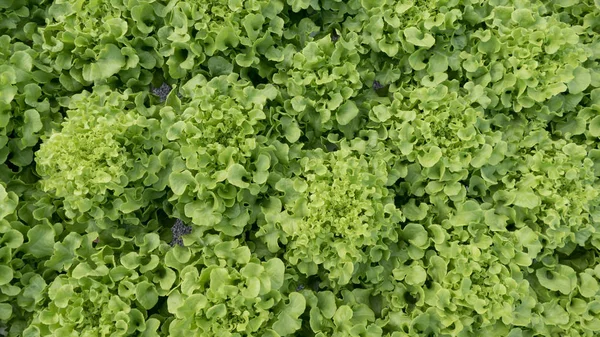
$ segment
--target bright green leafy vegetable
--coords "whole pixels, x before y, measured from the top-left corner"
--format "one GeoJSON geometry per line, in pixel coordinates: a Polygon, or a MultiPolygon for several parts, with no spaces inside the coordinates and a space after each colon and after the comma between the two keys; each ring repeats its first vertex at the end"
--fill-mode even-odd
{"type": "Polygon", "coordinates": [[[340,337],[595,336],[600,335],[600,2],[596,0],[185,0],[0,0],[0,336],[107,336],[340,337]]]}

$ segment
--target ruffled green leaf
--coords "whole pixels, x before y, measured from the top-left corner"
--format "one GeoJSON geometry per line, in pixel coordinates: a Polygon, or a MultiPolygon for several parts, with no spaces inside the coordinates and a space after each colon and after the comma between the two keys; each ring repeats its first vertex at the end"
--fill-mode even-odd
{"type": "Polygon", "coordinates": [[[596,295],[600,289],[598,282],[595,277],[586,273],[582,273],[578,275],[580,279],[579,286],[579,291],[581,295],[587,298],[590,298],[596,295]]]}
{"type": "Polygon", "coordinates": [[[565,295],[569,293],[574,290],[577,285],[577,277],[575,271],[570,267],[563,265],[559,265],[553,270],[545,268],[541,268],[536,270],[536,274],[537,278],[541,285],[550,290],[554,291],[558,291],[565,295]]]}
{"type": "Polygon", "coordinates": [[[119,72],[126,65],[126,60],[122,53],[120,48],[113,44],[108,44],[103,47],[103,49],[99,52],[97,61],[93,63],[83,66],[83,78],[87,81],[93,82],[105,79],[119,72]]]}
{"type": "Polygon", "coordinates": [[[172,173],[169,177],[169,183],[173,192],[177,195],[181,195],[185,192],[187,188],[191,188],[193,190],[196,184],[196,182],[190,171],[186,170],[180,173],[176,172],[172,173]]]}
{"type": "Polygon", "coordinates": [[[28,240],[24,247],[25,252],[33,255],[34,257],[39,258],[50,256],[52,255],[54,250],[53,248],[55,241],[55,237],[56,233],[52,227],[48,225],[39,225],[32,228],[27,232],[27,236],[28,240]]]}
{"type": "Polygon", "coordinates": [[[593,137],[600,137],[600,116],[596,116],[598,117],[594,117],[590,122],[589,129],[589,134],[593,137]]]}
{"type": "Polygon", "coordinates": [[[244,188],[248,187],[250,185],[242,179],[246,178],[247,172],[243,166],[239,164],[235,164],[231,166],[230,166],[227,173],[227,178],[228,182],[237,187],[244,188]]]}
{"type": "Polygon", "coordinates": [[[403,34],[407,41],[412,44],[420,47],[431,48],[435,42],[435,38],[430,34],[421,32],[418,28],[414,27],[409,27],[404,30],[403,34]]]}
{"type": "Polygon", "coordinates": [[[339,108],[337,112],[336,117],[337,122],[341,125],[346,125],[350,123],[353,119],[357,117],[359,110],[355,103],[352,101],[345,101],[339,108]]]}
{"type": "Polygon", "coordinates": [[[148,310],[155,306],[158,301],[158,293],[156,290],[154,285],[148,282],[143,282],[138,284],[137,284],[135,292],[137,301],[139,301],[143,308],[148,310]]]}
{"type": "Polygon", "coordinates": [[[298,317],[305,311],[306,303],[304,296],[298,293],[294,292],[289,295],[289,304],[285,308],[283,312],[278,315],[278,319],[273,325],[273,330],[281,336],[287,336],[297,331],[301,326],[301,321],[298,317]]]}
{"type": "Polygon", "coordinates": [[[432,167],[439,161],[442,156],[442,152],[440,148],[436,146],[432,146],[427,152],[422,155],[419,155],[418,158],[419,162],[422,166],[427,168],[432,167]]]}
{"type": "Polygon", "coordinates": [[[590,86],[591,82],[591,77],[590,72],[588,69],[581,67],[577,67],[573,73],[574,79],[567,84],[570,94],[578,94],[582,92],[590,86]]]}

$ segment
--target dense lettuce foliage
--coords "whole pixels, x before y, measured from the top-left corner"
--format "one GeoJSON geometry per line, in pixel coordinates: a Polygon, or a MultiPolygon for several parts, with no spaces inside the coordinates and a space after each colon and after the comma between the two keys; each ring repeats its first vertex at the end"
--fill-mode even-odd
{"type": "Polygon", "coordinates": [[[108,228],[117,223],[138,224],[146,218],[140,214],[160,207],[160,199],[166,195],[165,189],[168,182],[168,163],[175,153],[163,141],[165,137],[160,130],[160,121],[152,115],[158,115],[156,108],[144,109],[144,100],[148,100],[147,93],[120,93],[112,91],[107,86],[98,86],[93,93],[85,92],[71,96],[61,130],[50,133],[36,153],[37,171],[43,179],[39,182],[43,191],[52,191],[52,195],[62,199],[65,215],[80,224],[89,223],[88,229],[108,228]]]}
{"type": "Polygon", "coordinates": [[[297,163],[290,166],[289,177],[284,176],[274,185],[275,191],[269,191],[270,198],[262,209],[264,216],[264,223],[258,222],[260,229],[256,236],[263,239],[272,253],[281,251],[277,238],[285,246],[284,257],[291,265],[297,266],[298,271],[307,276],[315,275],[321,271],[326,273],[325,282],[342,285],[347,285],[355,274],[355,266],[362,265],[371,266],[371,262],[376,263],[380,261],[385,253],[387,244],[398,240],[398,234],[395,228],[403,218],[400,211],[395,207],[393,195],[385,185],[388,177],[385,158],[366,158],[349,149],[343,142],[339,151],[327,153],[320,149],[300,153],[297,163]]]}
{"type": "Polygon", "coordinates": [[[600,336],[600,0],[95,0],[0,0],[0,336],[140,336],[299,337],[510,336],[600,336]]]}

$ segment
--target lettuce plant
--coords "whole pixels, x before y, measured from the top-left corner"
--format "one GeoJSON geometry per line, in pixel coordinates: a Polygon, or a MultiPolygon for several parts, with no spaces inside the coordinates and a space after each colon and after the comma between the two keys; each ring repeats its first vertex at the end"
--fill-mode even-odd
{"type": "Polygon", "coordinates": [[[173,93],[160,111],[161,119],[160,127],[166,139],[176,146],[178,153],[172,164],[172,171],[167,179],[171,191],[169,199],[174,205],[177,214],[190,218],[193,224],[206,230],[213,228],[233,236],[241,234],[250,219],[250,210],[241,205],[247,197],[251,199],[262,191],[269,176],[269,167],[276,159],[277,147],[269,144],[267,135],[269,131],[263,121],[267,119],[266,105],[278,95],[276,89],[271,85],[256,88],[251,83],[232,74],[228,76],[223,75],[208,81],[202,75],[198,75],[182,86],[183,102],[173,93]]]}
{"type": "Polygon", "coordinates": [[[600,61],[600,1],[559,0],[245,0],[0,0],[0,336],[180,336],[338,337],[595,336],[600,334],[600,61]]]}
{"type": "Polygon", "coordinates": [[[26,1],[4,1],[0,7],[0,15],[2,18],[0,25],[0,35],[7,35],[15,38],[20,41],[31,41],[33,35],[38,27],[44,25],[48,6],[51,4],[46,0],[28,0],[26,1]]]}
{"type": "MultiPolygon", "coordinates": [[[[169,6],[169,14],[165,19],[165,25],[158,30],[157,35],[161,44],[160,53],[166,60],[169,75],[176,79],[183,78],[198,71],[195,66],[202,63],[211,76],[227,75],[234,67],[253,68],[255,72],[262,73],[264,68],[263,59],[280,62],[283,52],[283,46],[281,42],[285,21],[280,15],[284,7],[283,1],[278,0],[272,1],[259,0],[250,2],[236,1],[201,1],[196,0],[188,2],[175,2],[169,6]]],[[[268,74],[261,74],[264,78],[268,74]]]]}
{"type": "MultiPolygon", "coordinates": [[[[32,164],[34,155],[34,147],[39,143],[41,135],[50,130],[57,129],[62,117],[58,110],[58,100],[66,90],[52,85],[51,81],[57,78],[50,70],[34,61],[39,57],[39,53],[23,43],[8,35],[0,35],[0,42],[0,163],[9,163],[22,169],[32,164]]],[[[13,173],[3,168],[0,172],[0,179],[6,182],[10,179],[13,173]]]]}
{"type": "Polygon", "coordinates": [[[381,258],[388,242],[395,242],[398,236],[394,224],[403,219],[402,215],[395,207],[392,194],[386,186],[388,176],[384,157],[366,157],[343,142],[339,151],[329,153],[319,150],[304,152],[294,165],[289,176],[285,176],[276,183],[268,201],[263,207],[264,221],[257,236],[263,237],[272,252],[276,252],[280,249],[274,233],[280,231],[279,239],[286,247],[285,257],[288,262],[296,266],[300,272],[308,276],[324,271],[328,280],[335,284],[347,285],[355,274],[355,265],[377,263],[381,258]]]}
{"type": "Polygon", "coordinates": [[[181,267],[179,285],[169,296],[167,302],[169,311],[175,318],[169,325],[169,334],[190,333],[195,336],[248,336],[252,335],[275,336],[289,336],[299,329],[301,324],[299,317],[305,310],[306,300],[300,293],[293,292],[283,296],[281,290],[285,282],[285,265],[279,258],[272,258],[262,262],[255,257],[247,246],[241,246],[238,241],[222,241],[217,235],[208,235],[198,240],[204,244],[205,248],[197,252],[197,258],[189,257],[191,263],[181,267]]]}
{"type": "Polygon", "coordinates": [[[154,76],[152,70],[163,65],[164,61],[157,49],[159,45],[156,32],[164,17],[166,8],[162,1],[118,1],[114,2],[100,1],[92,4],[78,0],[60,0],[52,3],[47,10],[48,22],[35,37],[42,50],[41,56],[60,77],[61,86],[77,91],[94,83],[119,81],[129,87],[149,86],[154,76]]]}
{"type": "Polygon", "coordinates": [[[319,135],[322,131],[331,129],[335,125],[342,127],[350,123],[359,113],[359,109],[353,99],[359,92],[363,85],[360,76],[358,66],[361,59],[357,51],[357,44],[355,40],[342,37],[335,41],[328,35],[317,40],[308,42],[299,50],[289,49],[286,53],[286,58],[279,63],[279,71],[273,75],[273,82],[282,86],[287,99],[284,107],[286,114],[281,119],[281,123],[286,129],[285,137],[294,143],[300,135],[291,133],[296,122],[291,116],[314,128],[313,132],[319,135]]]}
{"type": "Polygon", "coordinates": [[[321,291],[316,293],[305,290],[304,294],[307,299],[310,315],[308,327],[303,333],[321,337],[328,336],[383,336],[384,332],[376,317],[375,312],[372,308],[370,289],[354,289],[353,291],[345,290],[340,294],[336,294],[330,291],[321,291]]]}
{"type": "MultiPolygon", "coordinates": [[[[160,122],[152,117],[156,109],[146,109],[143,102],[147,95],[114,92],[106,87],[98,87],[93,93],[85,92],[75,96],[70,101],[67,116],[60,131],[52,133],[44,142],[37,153],[37,170],[42,178],[41,185],[44,190],[63,200],[65,213],[69,218],[77,218],[78,222],[87,222],[94,228],[104,228],[123,218],[123,214],[130,214],[144,210],[158,198],[165,194],[171,152],[163,142],[164,136],[160,134],[160,122]]],[[[137,225],[141,219],[131,216],[127,222],[137,225]]]]}
{"type": "MultiPolygon", "coordinates": [[[[47,269],[44,265],[46,259],[52,254],[55,241],[60,226],[52,227],[51,222],[53,216],[47,216],[53,209],[44,203],[44,193],[38,190],[31,189],[31,185],[20,179],[14,178],[9,185],[0,184],[0,200],[2,207],[0,215],[0,327],[6,328],[6,332],[11,336],[21,335],[31,320],[33,313],[38,309],[45,299],[45,293],[48,282],[56,276],[55,272],[47,269]],[[26,187],[22,192],[18,187],[26,187]]],[[[24,175],[15,175],[20,178],[24,175]]]]}
{"type": "Polygon", "coordinates": [[[65,272],[57,276],[48,287],[48,300],[45,306],[35,313],[31,325],[23,332],[23,336],[46,336],[57,335],[74,336],[78,335],[93,336],[103,335],[126,336],[136,333],[140,333],[146,336],[159,336],[160,319],[148,316],[148,311],[157,305],[159,296],[165,296],[175,278],[175,274],[171,269],[169,273],[160,264],[161,251],[168,247],[156,234],[140,235],[126,244],[132,248],[127,254],[116,253],[110,244],[95,246],[93,233],[82,236],[72,233],[65,237],[65,250],[57,250],[49,260],[49,266],[65,272]]]}

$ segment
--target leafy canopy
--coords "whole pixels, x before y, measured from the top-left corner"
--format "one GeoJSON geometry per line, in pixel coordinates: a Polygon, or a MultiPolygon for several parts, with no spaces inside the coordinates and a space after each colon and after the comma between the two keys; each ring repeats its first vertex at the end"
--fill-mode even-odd
{"type": "Polygon", "coordinates": [[[107,336],[340,337],[595,336],[600,334],[600,2],[596,0],[379,0],[0,0],[0,336],[107,336]]]}

